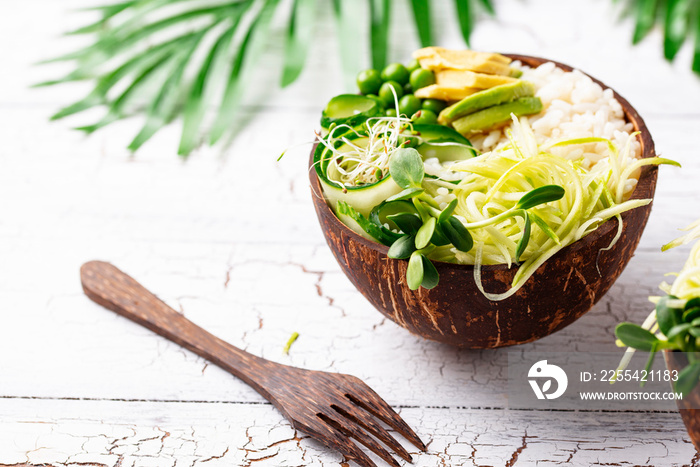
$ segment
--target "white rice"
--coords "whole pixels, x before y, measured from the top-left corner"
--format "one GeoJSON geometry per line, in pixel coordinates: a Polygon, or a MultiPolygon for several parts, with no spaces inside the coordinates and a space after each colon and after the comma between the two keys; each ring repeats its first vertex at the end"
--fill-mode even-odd
{"type": "MultiPolygon", "coordinates": [[[[553,144],[559,141],[592,137],[599,137],[612,141],[621,154],[630,141],[628,158],[639,158],[641,153],[641,146],[637,138],[629,139],[634,130],[632,124],[627,122],[620,104],[615,98],[611,89],[603,89],[589,77],[577,70],[566,72],[549,62],[533,69],[515,62],[511,65],[523,71],[522,79],[534,83],[537,95],[545,107],[540,114],[520,119],[527,119],[540,146],[553,144]]],[[[591,143],[582,145],[563,146],[549,149],[553,154],[572,160],[579,160],[582,167],[590,171],[605,171],[609,169],[608,157],[610,153],[606,143],[591,143]]],[[[476,149],[483,154],[509,143],[507,131],[511,128],[511,124],[484,134],[473,135],[468,138],[476,149]]],[[[425,161],[425,172],[447,180],[458,180],[464,177],[465,173],[450,170],[451,162],[441,164],[436,157],[425,161]]],[[[455,197],[452,193],[439,191],[435,199],[442,209],[455,197]]],[[[637,185],[638,171],[627,182],[623,192],[626,200],[637,185]]]]}
{"type": "MultiPolygon", "coordinates": [[[[626,122],[622,108],[610,89],[603,89],[589,77],[577,70],[566,72],[549,62],[534,69],[515,63],[523,72],[522,79],[534,83],[537,95],[541,100],[545,109],[540,114],[528,118],[539,145],[563,140],[593,137],[599,137],[611,140],[621,152],[627,142],[634,129],[631,123],[626,122]]],[[[606,143],[571,146],[551,149],[553,153],[569,159],[583,159],[582,166],[590,170],[599,161],[609,155],[606,143]]],[[[472,136],[469,141],[481,152],[486,152],[508,142],[506,134],[511,125],[484,134],[472,136]]],[[[630,156],[638,158],[641,152],[640,142],[634,139],[630,148],[630,156]]]]}

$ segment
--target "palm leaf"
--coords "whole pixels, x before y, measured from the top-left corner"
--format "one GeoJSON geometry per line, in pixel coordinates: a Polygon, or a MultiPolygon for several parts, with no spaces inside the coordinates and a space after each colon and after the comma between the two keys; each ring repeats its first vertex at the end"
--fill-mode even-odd
{"type": "Polygon", "coordinates": [[[673,60],[680,49],[688,34],[689,22],[689,11],[691,4],[691,0],[668,0],[666,11],[664,34],[664,56],[669,60],[673,60]]]}
{"type": "Polygon", "coordinates": [[[431,17],[429,0],[411,0],[414,17],[416,26],[421,44],[423,47],[427,47],[433,44],[433,38],[431,22],[431,17]]]}
{"type": "Polygon", "coordinates": [[[317,0],[294,0],[289,25],[285,50],[285,58],[284,67],[282,75],[281,86],[286,87],[298,78],[303,68],[312,35],[312,29],[310,26],[314,20],[317,4],[317,0]]]}
{"type": "MultiPolygon", "coordinates": [[[[664,36],[663,41],[663,49],[665,58],[670,61],[674,60],[686,40],[695,34],[695,47],[692,70],[700,75],[700,0],[626,0],[622,11],[632,11],[635,19],[635,26],[632,40],[633,44],[639,44],[657,24],[663,25],[664,36]]],[[[620,0],[613,0],[614,4],[620,0]]]]}
{"type": "Polygon", "coordinates": [[[133,152],[137,150],[152,136],[163,126],[171,121],[174,116],[174,111],[177,105],[178,99],[178,87],[181,81],[186,68],[198,44],[207,32],[203,31],[197,35],[190,46],[178,55],[175,67],[173,71],[160,88],[156,98],[151,105],[143,128],[132,141],[127,148],[133,152]]]}
{"type": "Polygon", "coordinates": [[[346,86],[349,90],[353,85],[355,75],[360,67],[360,58],[359,49],[357,46],[357,35],[355,26],[361,18],[358,9],[358,4],[357,0],[333,0],[333,10],[335,21],[341,59],[341,65],[346,82],[346,86]]]}
{"type": "Polygon", "coordinates": [[[113,17],[138,3],[138,0],[133,0],[120,3],[83,9],[87,11],[92,10],[97,10],[102,12],[102,18],[94,23],[66,33],[68,35],[75,35],[92,33],[97,32],[105,27],[108,21],[113,17]]]}
{"type": "Polygon", "coordinates": [[[173,56],[165,56],[141,72],[131,83],[109,106],[107,115],[95,124],[76,128],[89,134],[107,125],[125,117],[128,103],[135,99],[139,90],[142,89],[159,74],[165,74],[168,70],[161,65],[173,63],[173,56]]]}
{"type": "Polygon", "coordinates": [[[230,75],[219,112],[210,132],[210,144],[215,144],[231,126],[233,122],[241,92],[240,79],[244,71],[255,61],[264,43],[274,11],[279,0],[266,0],[251,24],[240,46],[232,67],[230,75]]]}
{"type": "Polygon", "coordinates": [[[455,6],[461,33],[466,44],[470,47],[470,38],[473,27],[473,15],[471,9],[470,0],[455,0],[455,6]]]}
{"type": "Polygon", "coordinates": [[[232,42],[234,34],[240,22],[242,13],[234,19],[234,23],[220,35],[209,53],[203,63],[192,86],[190,94],[187,100],[183,114],[183,128],[180,142],[178,150],[178,155],[187,155],[195,148],[198,142],[199,131],[204,115],[206,108],[206,102],[204,98],[205,88],[206,83],[210,75],[210,70],[216,69],[226,57],[229,48],[232,42]]]}
{"type": "MultiPolygon", "coordinates": [[[[59,110],[50,118],[59,119],[102,105],[106,110],[105,116],[96,123],[78,128],[90,133],[121,119],[137,115],[145,115],[144,125],[128,147],[137,150],[161,128],[178,117],[183,118],[178,154],[186,155],[204,140],[214,144],[227,134],[231,137],[243,86],[265,44],[273,15],[281,5],[290,6],[281,85],[286,86],[297,80],[303,69],[311,42],[311,30],[319,4],[319,0],[220,0],[203,2],[196,0],[120,0],[116,3],[88,8],[99,13],[98,20],[68,33],[90,35],[95,39],[88,46],[48,61],[75,61],[75,68],[63,77],[41,83],[35,86],[54,85],[72,81],[89,80],[94,86],[86,97],[59,110]],[[205,113],[213,103],[216,107],[209,129],[205,122],[205,113]]],[[[360,69],[362,47],[358,46],[357,26],[366,22],[363,5],[356,0],[333,0],[333,9],[345,78],[351,77],[360,69]]],[[[369,0],[369,41],[372,66],[381,69],[386,64],[389,53],[389,35],[392,0],[369,0]]],[[[432,45],[433,33],[429,0],[411,0],[416,27],[422,46],[432,45]]],[[[462,0],[457,2],[462,30],[467,40],[474,21],[469,2],[481,4],[487,12],[493,13],[492,0],[462,0]]]]}
{"type": "Polygon", "coordinates": [[[369,0],[370,18],[370,35],[372,66],[376,69],[383,69],[387,62],[388,36],[390,17],[391,0],[369,0]]]}
{"type": "Polygon", "coordinates": [[[700,74],[700,6],[699,4],[697,9],[696,7],[695,29],[695,33],[694,54],[692,65],[692,70],[696,73],[700,74]]]}
{"type": "Polygon", "coordinates": [[[480,0],[480,2],[484,9],[491,15],[495,15],[495,9],[491,1],[492,0],[480,0]]]}
{"type": "MultiPolygon", "coordinates": [[[[160,59],[166,56],[179,46],[189,41],[196,34],[192,33],[185,36],[179,37],[149,49],[137,55],[126,62],[113,71],[97,79],[96,85],[92,92],[82,100],[77,102],[62,109],[51,117],[51,120],[61,119],[95,106],[107,103],[107,93],[123,78],[127,76],[133,71],[140,72],[156,63],[163,63],[160,59]]],[[[68,77],[54,82],[40,83],[35,86],[40,86],[69,81],[68,77]]]]}
{"type": "Polygon", "coordinates": [[[633,44],[637,44],[650,32],[654,25],[656,17],[657,5],[658,0],[638,0],[636,7],[636,23],[633,35],[633,44]]]}

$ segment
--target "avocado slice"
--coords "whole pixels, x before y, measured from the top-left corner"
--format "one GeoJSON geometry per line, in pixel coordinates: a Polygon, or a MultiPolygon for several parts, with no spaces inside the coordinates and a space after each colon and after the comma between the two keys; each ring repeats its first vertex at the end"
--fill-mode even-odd
{"type": "Polygon", "coordinates": [[[452,122],[453,127],[461,134],[466,135],[473,133],[480,132],[508,123],[511,118],[511,114],[518,116],[534,114],[538,113],[543,109],[543,105],[541,101],[538,97],[524,97],[507,103],[490,107],[470,114],[460,118],[452,122]]]}
{"type": "Polygon", "coordinates": [[[447,69],[435,71],[435,77],[437,85],[448,87],[467,87],[481,89],[487,89],[492,87],[515,82],[518,79],[506,76],[473,72],[464,70],[456,70],[447,69]]]}
{"type": "Polygon", "coordinates": [[[481,91],[465,98],[440,112],[438,121],[442,124],[448,124],[461,117],[487,108],[515,100],[520,98],[533,96],[535,92],[534,84],[520,80],[516,82],[493,87],[487,90],[481,91]]]}

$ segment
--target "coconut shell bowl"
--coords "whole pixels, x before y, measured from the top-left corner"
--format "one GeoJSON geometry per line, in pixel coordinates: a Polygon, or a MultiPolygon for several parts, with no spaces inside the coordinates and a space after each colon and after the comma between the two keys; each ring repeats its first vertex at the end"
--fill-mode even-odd
{"type": "MultiPolygon", "coordinates": [[[[409,331],[422,337],[459,347],[476,349],[504,347],[534,341],[557,331],[572,323],[592,308],[610,288],[633,256],[651,211],[651,204],[622,213],[623,234],[611,250],[601,251],[611,243],[618,229],[617,220],[611,219],[584,238],[561,250],[540,267],[519,291],[507,299],[495,302],[487,299],[475,286],[473,266],[439,262],[434,262],[440,277],[439,284],[433,289],[410,290],[405,279],[408,261],[388,258],[388,247],[363,238],[342,223],[320,195],[322,191],[315,170],[310,166],[309,172],[314,206],[327,243],[343,271],[355,286],[381,313],[409,331]]],[[[494,293],[502,293],[508,289],[517,270],[503,265],[482,267],[482,280],[485,290],[494,293]]],[[[655,157],[653,140],[644,122],[635,109],[621,96],[614,92],[627,118],[639,133],[643,158],[655,157]]],[[[632,199],[653,198],[657,180],[656,166],[644,166],[632,199]]],[[[519,55],[508,55],[526,65],[536,67],[551,60],[519,55]]],[[[559,67],[570,72],[572,67],[554,62],[559,67]]],[[[592,79],[604,88],[609,88],[598,80],[592,79]]]]}

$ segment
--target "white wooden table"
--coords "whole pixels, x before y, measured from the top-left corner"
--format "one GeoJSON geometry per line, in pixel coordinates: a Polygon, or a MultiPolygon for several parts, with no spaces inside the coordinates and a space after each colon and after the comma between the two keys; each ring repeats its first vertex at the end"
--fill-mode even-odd
{"type": "MultiPolygon", "coordinates": [[[[508,410],[505,395],[505,351],[460,351],[414,337],[377,313],[345,278],[326,247],[311,205],[306,170],[308,147],[292,150],[279,164],[275,161],[283,149],[310,140],[325,101],[343,89],[328,6],[323,7],[326,24],[316,28],[317,42],[301,80],[284,92],[276,90],[283,30],[272,34],[273,50],[260,60],[270,73],[257,73],[240,114],[246,125],[228,151],[203,149],[184,163],[175,154],[178,127],[158,134],[134,159],[124,149],[141,122],[123,122],[87,138],[69,128],[99,117],[99,112],[61,123],[48,123],[50,113],[88,92],[82,84],[32,90],[28,85],[63,73],[62,65],[35,67],[33,62],[71,50],[81,39],[57,37],[90,18],[68,11],[91,1],[0,0],[0,367],[0,465],[179,466],[345,466],[343,458],[293,430],[280,414],[246,385],[194,355],[89,301],[81,292],[77,270],[85,260],[106,259],[128,272],[189,318],[233,344],[270,359],[302,367],[356,374],[386,398],[428,443],[428,453],[414,456],[417,466],[696,465],[700,462],[677,412],[572,412],[508,410]],[[294,331],[301,335],[288,356],[281,349],[294,331]]],[[[683,163],[684,169],[662,168],[653,213],[637,253],[617,283],[592,311],[571,326],[526,348],[545,350],[615,350],[612,331],[620,320],[641,321],[648,311],[646,296],[653,293],[665,272],[679,269],[688,248],[660,254],[659,247],[700,214],[700,150],[700,80],[689,72],[690,48],[684,48],[674,66],[662,60],[660,31],[635,49],[629,46],[632,24],[618,24],[609,1],[498,0],[498,19],[481,21],[472,40],[474,48],[544,56],[577,66],[617,89],[638,109],[649,125],[660,153],[683,163]]],[[[417,45],[404,1],[396,4],[393,59],[405,60],[417,45]]],[[[461,47],[450,1],[437,2],[441,45],[461,47]]]]}

